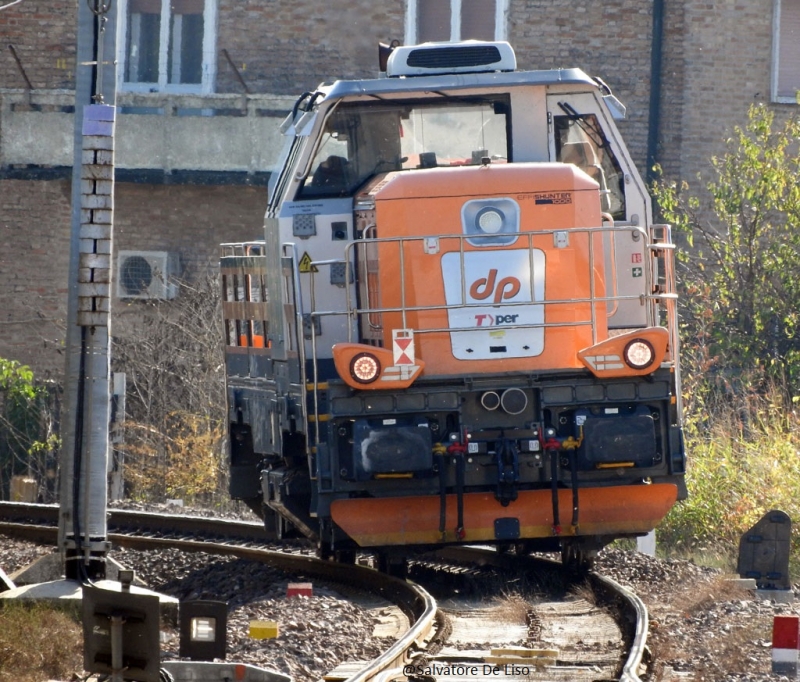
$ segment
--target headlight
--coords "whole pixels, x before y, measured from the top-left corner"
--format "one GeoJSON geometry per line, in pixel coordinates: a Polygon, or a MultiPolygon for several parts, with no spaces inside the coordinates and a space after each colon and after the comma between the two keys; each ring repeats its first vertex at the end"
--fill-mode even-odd
{"type": "Polygon", "coordinates": [[[653,363],[655,355],[653,346],[649,341],[639,338],[631,341],[625,346],[624,353],[624,360],[631,368],[639,370],[644,369],[653,363]]]}
{"type": "Polygon", "coordinates": [[[376,380],[380,373],[380,363],[374,355],[365,352],[355,355],[350,363],[350,372],[353,379],[360,383],[370,383],[376,380]]]}
{"type": "Polygon", "coordinates": [[[484,248],[513,244],[519,238],[520,222],[520,207],[516,200],[506,197],[492,197],[465,201],[461,208],[461,216],[463,233],[468,236],[467,243],[473,246],[484,248]]]}
{"type": "Polygon", "coordinates": [[[485,207],[476,214],[476,225],[483,233],[493,235],[499,233],[503,227],[505,216],[500,210],[493,207],[485,207]]]}

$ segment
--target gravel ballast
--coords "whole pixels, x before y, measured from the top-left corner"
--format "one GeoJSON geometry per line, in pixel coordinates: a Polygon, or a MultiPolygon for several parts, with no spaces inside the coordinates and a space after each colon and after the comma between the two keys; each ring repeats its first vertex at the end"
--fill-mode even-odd
{"type": "MultiPolygon", "coordinates": [[[[771,674],[771,636],[774,616],[800,613],[799,603],[785,604],[755,598],[755,593],[738,587],[730,580],[737,577],[684,560],[663,560],[635,552],[607,549],[600,553],[596,566],[597,570],[634,591],[646,604],[650,618],[650,632],[648,643],[654,662],[649,676],[642,678],[652,682],[671,682],[679,680],[726,682],[776,682],[785,678],[771,674]]],[[[797,598],[798,586],[794,586],[793,595],[797,598]]]]}
{"type": "MultiPolygon", "coordinates": [[[[168,550],[149,552],[114,550],[110,556],[130,568],[153,589],[181,599],[215,599],[229,602],[228,659],[270,668],[292,675],[299,682],[314,681],[343,661],[371,660],[392,643],[390,639],[371,636],[381,614],[379,608],[367,609],[342,596],[333,586],[315,585],[313,597],[286,597],[287,583],[306,581],[302,576],[291,576],[252,561],[168,550]],[[278,621],[280,636],[272,640],[251,640],[248,627],[250,620],[278,621]]],[[[774,616],[800,613],[800,603],[784,604],[755,598],[754,594],[735,586],[723,572],[681,560],[665,560],[618,549],[605,549],[597,560],[597,570],[636,592],[647,605],[650,615],[650,634],[648,642],[654,660],[646,682],[675,682],[682,680],[729,682],[776,682],[784,678],[771,674],[771,635],[774,616]]],[[[0,542],[0,566],[8,575],[54,549],[5,537],[0,542]]],[[[163,657],[177,657],[178,633],[169,631],[164,636],[163,657]]]]}

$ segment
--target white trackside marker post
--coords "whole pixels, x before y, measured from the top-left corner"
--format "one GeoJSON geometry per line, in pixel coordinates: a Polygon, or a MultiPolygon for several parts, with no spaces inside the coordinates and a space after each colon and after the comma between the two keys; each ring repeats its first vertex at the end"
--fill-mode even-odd
{"type": "Polygon", "coordinates": [[[637,548],[639,552],[654,557],[656,556],[656,534],[654,530],[642,537],[637,537],[637,548]]]}
{"type": "Polygon", "coordinates": [[[800,617],[796,615],[774,617],[772,644],[772,672],[778,674],[796,676],[798,668],[798,646],[800,642],[800,617]]]}

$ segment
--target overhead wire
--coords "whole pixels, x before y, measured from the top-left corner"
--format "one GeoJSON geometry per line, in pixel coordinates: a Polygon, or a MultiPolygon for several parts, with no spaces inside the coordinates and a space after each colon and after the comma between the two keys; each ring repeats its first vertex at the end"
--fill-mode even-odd
{"type": "Polygon", "coordinates": [[[5,5],[0,6],[0,11],[4,10],[15,5],[23,1],[21,0],[13,0],[15,1],[9,3],[5,5]]]}

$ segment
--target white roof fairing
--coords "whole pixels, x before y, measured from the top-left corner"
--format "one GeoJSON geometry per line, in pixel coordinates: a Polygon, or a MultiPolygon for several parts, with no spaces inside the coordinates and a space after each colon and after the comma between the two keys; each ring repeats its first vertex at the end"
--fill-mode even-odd
{"type": "Polygon", "coordinates": [[[323,94],[325,101],[356,96],[394,96],[427,92],[435,93],[488,88],[500,90],[524,86],[541,86],[571,84],[586,86],[587,90],[599,90],[598,83],[579,68],[553,70],[447,74],[401,78],[388,78],[357,80],[338,80],[332,83],[320,85],[317,90],[323,94]]]}

